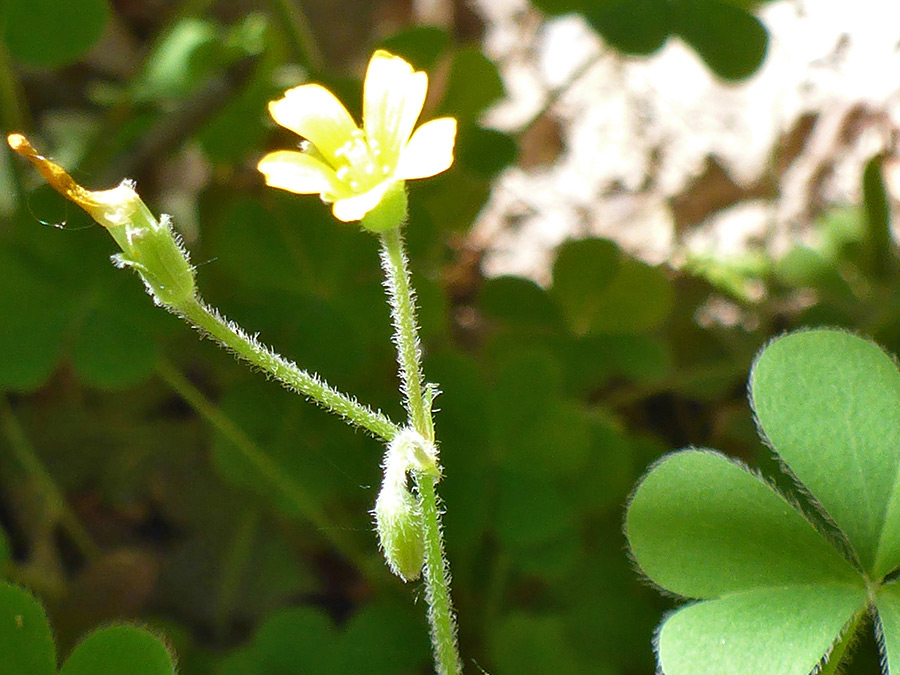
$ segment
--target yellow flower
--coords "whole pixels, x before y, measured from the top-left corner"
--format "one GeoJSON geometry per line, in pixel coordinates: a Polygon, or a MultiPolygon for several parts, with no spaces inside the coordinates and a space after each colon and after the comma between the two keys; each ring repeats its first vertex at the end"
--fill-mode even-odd
{"type": "Polygon", "coordinates": [[[269,103],[269,111],[275,121],[305,139],[299,151],[275,151],[264,156],[258,165],[268,185],[301,194],[319,194],[324,202],[333,204],[333,214],[339,220],[346,222],[361,220],[378,205],[393,186],[405,180],[430,177],[448,169],[452,163],[457,121],[448,117],[432,120],[413,130],[423,107],[428,83],[426,73],[414,70],[406,60],[379,49],[371,58],[364,81],[362,130],[358,127],[341,102],[328,90],[317,84],[306,84],[288,90],[283,98],[269,103]]]}

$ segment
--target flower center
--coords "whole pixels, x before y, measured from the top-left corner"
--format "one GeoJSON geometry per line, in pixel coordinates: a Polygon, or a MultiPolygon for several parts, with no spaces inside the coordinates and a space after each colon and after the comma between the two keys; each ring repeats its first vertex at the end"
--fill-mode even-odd
{"type": "Polygon", "coordinates": [[[393,168],[382,155],[382,151],[376,139],[367,139],[365,133],[361,129],[356,129],[348,140],[334,153],[338,163],[335,169],[337,178],[355,193],[362,193],[368,191],[387,178],[392,173],[393,168]]]}

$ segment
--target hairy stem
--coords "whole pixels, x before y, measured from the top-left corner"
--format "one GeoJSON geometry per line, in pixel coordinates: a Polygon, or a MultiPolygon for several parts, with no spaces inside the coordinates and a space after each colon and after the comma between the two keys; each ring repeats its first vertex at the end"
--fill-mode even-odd
{"type": "Polygon", "coordinates": [[[315,375],[300,368],[294,363],[280,356],[245,333],[238,327],[207,306],[198,298],[194,297],[184,303],[171,309],[191,323],[203,333],[218,342],[237,356],[262,370],[283,384],[286,388],[311,398],[322,407],[343,417],[349,422],[364,429],[388,442],[397,434],[398,428],[381,411],[374,411],[335,389],[315,375]]]}
{"type": "Polygon", "coordinates": [[[462,672],[458,651],[455,616],[450,595],[450,579],[449,566],[444,553],[440,518],[441,514],[435,490],[435,479],[425,474],[417,474],[416,481],[422,508],[425,546],[425,569],[426,599],[429,605],[428,614],[436,668],[439,675],[456,675],[462,672]]]}
{"type": "MultiPolygon", "coordinates": [[[[397,347],[400,376],[410,425],[425,438],[433,442],[434,435],[430,404],[427,400],[422,370],[415,307],[415,296],[410,282],[408,264],[400,227],[381,233],[382,262],[386,275],[385,286],[388,292],[394,328],[394,340],[397,347]]],[[[450,573],[443,546],[441,523],[441,513],[435,488],[435,478],[426,472],[413,472],[422,511],[425,549],[424,577],[434,659],[438,675],[458,675],[461,671],[456,634],[456,623],[450,595],[450,573]]]]}
{"type": "Polygon", "coordinates": [[[399,227],[385,232],[381,235],[382,248],[381,253],[382,265],[386,275],[385,285],[390,302],[401,382],[410,425],[429,441],[434,441],[429,408],[426,407],[421,361],[421,353],[417,331],[415,295],[410,284],[408,262],[401,233],[399,227]]]}

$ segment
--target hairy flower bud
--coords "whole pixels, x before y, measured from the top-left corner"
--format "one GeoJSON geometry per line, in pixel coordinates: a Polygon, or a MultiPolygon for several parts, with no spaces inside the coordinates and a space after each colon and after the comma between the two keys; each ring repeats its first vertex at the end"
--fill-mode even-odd
{"type": "Polygon", "coordinates": [[[436,478],[440,477],[436,446],[413,429],[407,428],[400,431],[388,445],[383,464],[384,478],[373,512],[381,547],[391,571],[406,581],[416,580],[420,575],[424,561],[424,540],[421,505],[417,496],[411,492],[407,486],[408,472],[423,474],[436,478]]]}
{"type": "Polygon", "coordinates": [[[385,480],[377,498],[374,511],[376,526],[382,551],[392,572],[405,581],[412,581],[419,578],[424,562],[424,541],[421,509],[417,498],[411,494],[404,484],[385,480]]]}

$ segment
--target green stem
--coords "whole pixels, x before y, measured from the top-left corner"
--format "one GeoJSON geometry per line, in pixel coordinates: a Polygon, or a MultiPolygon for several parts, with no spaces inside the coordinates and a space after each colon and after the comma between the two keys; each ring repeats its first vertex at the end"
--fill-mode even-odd
{"type": "MultiPolygon", "coordinates": [[[[0,124],[5,135],[15,131],[26,131],[28,115],[25,106],[25,98],[13,67],[5,44],[0,39],[0,124]]],[[[10,217],[15,210],[22,191],[18,175],[13,169],[8,152],[3,152],[0,162],[0,217],[10,217]]],[[[4,22],[0,20],[0,30],[4,22]]]]}
{"type": "Polygon", "coordinates": [[[0,40],[0,122],[5,133],[16,131],[24,132],[27,125],[28,114],[26,110],[25,98],[22,92],[22,88],[16,76],[5,44],[0,40]]]}
{"type": "Polygon", "coordinates": [[[3,432],[16,459],[35,484],[42,494],[52,518],[56,519],[87,560],[97,557],[100,551],[66,501],[64,496],[45,467],[37,456],[5,396],[0,395],[0,421],[2,421],[3,432]]]}
{"type": "Polygon", "coordinates": [[[215,340],[241,358],[272,376],[289,389],[314,399],[320,406],[343,417],[350,422],[389,442],[398,433],[398,428],[383,413],[374,411],[335,389],[314,375],[300,368],[294,363],[285,359],[246,334],[232,322],[226,320],[195,296],[171,310],[191,323],[203,333],[215,340]]]}
{"type": "Polygon", "coordinates": [[[300,3],[296,1],[290,2],[286,0],[268,0],[270,7],[279,20],[279,24],[285,32],[288,40],[288,46],[293,52],[295,57],[302,66],[308,70],[317,71],[321,69],[323,65],[322,53],[315,39],[308,20],[301,7],[300,3]]]}
{"type": "MultiPolygon", "coordinates": [[[[400,228],[396,227],[381,233],[382,259],[395,333],[394,340],[397,347],[399,368],[409,421],[413,428],[429,441],[435,441],[430,406],[426,401],[416,320],[414,294],[410,281],[408,264],[400,228]]],[[[462,672],[458,651],[455,616],[450,595],[450,581],[449,566],[443,549],[441,514],[435,489],[435,477],[418,471],[414,475],[422,512],[425,549],[424,577],[434,659],[438,675],[457,675],[462,672]]]]}
{"type": "Polygon", "coordinates": [[[431,636],[435,662],[438,675],[457,675],[463,672],[458,652],[456,623],[450,595],[450,579],[449,566],[444,553],[440,518],[441,512],[438,506],[435,488],[435,479],[425,474],[416,474],[416,483],[422,507],[425,548],[425,569],[426,598],[428,605],[428,618],[431,629],[431,636]]]}
{"type": "Polygon", "coordinates": [[[216,605],[214,622],[217,635],[219,639],[224,641],[227,636],[228,621],[235,607],[237,596],[247,563],[253,550],[253,544],[257,534],[260,520],[260,513],[258,509],[251,509],[243,513],[236,527],[233,538],[222,562],[222,566],[218,588],[218,601],[216,605]]]}
{"type": "Polygon", "coordinates": [[[431,424],[430,413],[425,404],[421,357],[417,330],[415,296],[410,283],[410,276],[404,244],[399,226],[381,234],[381,256],[391,308],[398,362],[400,371],[402,389],[411,426],[430,441],[434,440],[431,424]]]}
{"type": "Polygon", "coordinates": [[[175,368],[164,359],[157,363],[157,373],[166,383],[235,447],[273,487],[295,506],[302,517],[311,522],[330,544],[357,567],[371,584],[376,585],[383,576],[380,564],[376,565],[373,561],[361,555],[356,548],[343,534],[344,530],[335,525],[302,486],[292,479],[241,429],[215,406],[175,368]]]}

